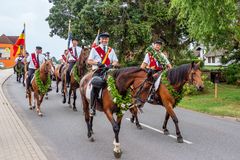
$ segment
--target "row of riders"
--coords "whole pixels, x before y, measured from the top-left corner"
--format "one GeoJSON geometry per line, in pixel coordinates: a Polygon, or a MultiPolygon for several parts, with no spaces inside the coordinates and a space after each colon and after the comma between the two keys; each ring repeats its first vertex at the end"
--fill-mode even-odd
{"type": "Polygon", "coordinates": [[[34,96],[37,108],[37,112],[41,117],[42,113],[40,108],[43,98],[51,83],[50,78],[50,73],[54,72],[58,91],[58,83],[62,81],[63,104],[66,100],[67,89],[69,86],[68,99],[69,104],[73,92],[73,111],[77,110],[75,105],[76,95],[76,91],[79,87],[82,104],[88,131],[87,134],[89,140],[94,141],[93,134],[93,120],[96,110],[103,111],[112,125],[115,136],[114,141],[114,153],[115,157],[121,157],[121,150],[119,140],[119,133],[124,112],[129,109],[132,114],[131,122],[135,121],[138,128],[141,128],[137,115],[138,111],[147,101],[152,104],[161,105],[166,108],[166,114],[164,123],[162,127],[165,134],[168,134],[167,123],[170,116],[175,124],[177,139],[178,143],[183,143],[183,139],[178,124],[178,119],[173,109],[182,97],[183,87],[185,83],[190,83],[195,85],[199,90],[203,89],[203,83],[201,77],[201,72],[199,69],[199,64],[192,63],[173,68],[165,55],[161,51],[162,41],[158,40],[146,49],[146,54],[140,67],[134,67],[120,68],[117,56],[113,48],[108,45],[110,35],[105,32],[99,35],[100,45],[91,48],[90,53],[88,48],[78,47],[78,40],[75,38],[72,39],[72,47],[64,51],[61,64],[55,68],[50,60],[48,60],[41,54],[42,48],[36,46],[36,52],[28,56],[26,61],[28,66],[26,81],[27,83],[27,92],[29,100],[29,104],[32,110],[31,97],[31,92],[34,92],[34,96]],[[92,65],[92,69],[88,72],[88,65],[92,65]],[[114,116],[116,113],[116,119],[114,116]]]}

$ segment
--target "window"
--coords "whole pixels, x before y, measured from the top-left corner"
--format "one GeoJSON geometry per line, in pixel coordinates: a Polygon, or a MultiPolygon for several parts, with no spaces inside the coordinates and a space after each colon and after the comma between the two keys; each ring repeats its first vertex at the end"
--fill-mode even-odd
{"type": "Polygon", "coordinates": [[[215,57],[212,57],[212,63],[215,63],[215,57]]]}
{"type": "Polygon", "coordinates": [[[208,63],[211,63],[211,57],[208,57],[208,63]]]}

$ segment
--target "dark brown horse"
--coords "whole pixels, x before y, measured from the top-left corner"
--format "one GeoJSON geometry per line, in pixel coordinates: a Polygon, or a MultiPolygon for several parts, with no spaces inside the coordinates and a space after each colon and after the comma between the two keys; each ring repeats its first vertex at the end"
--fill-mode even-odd
{"type": "MultiPolygon", "coordinates": [[[[151,75],[150,75],[143,69],[135,67],[128,67],[130,68],[125,68],[113,71],[113,77],[116,83],[116,87],[121,95],[125,96],[131,85],[136,94],[131,96],[133,97],[133,104],[137,104],[138,107],[142,106],[146,101],[150,91],[152,85],[153,79],[151,75]]],[[[120,110],[114,102],[106,86],[102,91],[102,97],[101,104],[98,103],[96,110],[103,111],[112,125],[115,134],[114,147],[114,153],[115,157],[121,157],[121,152],[119,140],[119,133],[121,125],[122,115],[117,115],[117,120],[112,115],[120,110]]],[[[93,120],[93,116],[90,116],[89,111],[89,107],[90,95],[89,90],[90,82],[93,74],[94,73],[90,72],[81,79],[80,84],[80,92],[82,100],[83,108],[85,115],[85,119],[87,126],[88,131],[87,135],[90,140],[94,142],[92,126],[93,120]]]]}
{"type": "MultiPolygon", "coordinates": [[[[199,64],[195,64],[194,62],[190,64],[185,64],[178,67],[172,69],[167,72],[167,78],[169,82],[178,93],[182,92],[183,86],[184,86],[186,82],[190,83],[196,86],[198,90],[202,90],[204,87],[203,82],[201,78],[201,72],[199,68],[199,64]]],[[[179,143],[183,143],[183,139],[178,125],[178,119],[173,109],[176,105],[176,100],[167,88],[165,84],[161,83],[160,84],[155,93],[154,101],[152,104],[158,105],[162,105],[166,110],[165,120],[162,127],[165,135],[166,135],[170,134],[167,128],[167,124],[169,117],[170,115],[175,125],[176,130],[177,140],[179,143]]],[[[134,119],[136,119],[136,124],[139,129],[141,129],[141,125],[139,123],[137,115],[137,111],[136,108],[131,110],[132,114],[131,122],[134,122],[134,119]]]]}
{"type": "Polygon", "coordinates": [[[22,79],[22,83],[24,87],[25,85],[25,81],[24,83],[25,78],[24,67],[24,65],[21,60],[18,60],[16,65],[14,66],[14,70],[16,73],[17,78],[16,76],[16,78],[17,82],[21,83],[21,79],[22,79]]]}
{"type": "Polygon", "coordinates": [[[76,104],[75,106],[76,98],[77,98],[76,91],[79,87],[79,84],[81,79],[87,72],[88,71],[87,66],[87,59],[89,55],[90,51],[89,48],[82,48],[82,51],[78,61],[75,65],[76,65],[76,73],[74,73],[74,68],[71,72],[70,77],[71,75],[70,82],[70,86],[68,94],[68,103],[71,107],[71,96],[73,92],[73,111],[77,111],[76,104]],[[76,75],[79,79],[79,81],[75,79],[74,74],[78,74],[76,75]]]}
{"type": "MultiPolygon", "coordinates": [[[[27,91],[27,96],[29,99],[29,109],[31,109],[31,110],[35,108],[35,106],[37,106],[37,110],[36,110],[39,116],[41,116],[43,115],[40,109],[40,106],[43,100],[43,98],[46,93],[40,93],[40,91],[37,84],[36,79],[36,77],[34,76],[31,82],[31,85],[27,91]],[[34,94],[34,106],[32,106],[32,91],[34,94]]],[[[51,60],[47,60],[49,61],[45,61],[42,65],[41,63],[40,70],[40,79],[44,85],[47,83],[48,75],[49,77],[51,72],[53,69],[52,62],[51,60]]]]}

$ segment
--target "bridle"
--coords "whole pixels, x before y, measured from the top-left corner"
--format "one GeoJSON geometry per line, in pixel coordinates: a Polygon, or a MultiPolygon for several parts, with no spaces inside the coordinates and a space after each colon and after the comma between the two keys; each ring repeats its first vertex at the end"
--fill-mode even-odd
{"type": "Polygon", "coordinates": [[[135,95],[132,97],[135,98],[138,103],[139,104],[131,104],[133,105],[137,105],[137,107],[143,106],[141,105],[144,104],[147,100],[148,99],[144,100],[140,98],[140,95],[142,92],[144,85],[147,83],[151,85],[149,91],[148,90],[148,94],[147,98],[148,97],[151,91],[152,86],[154,83],[148,76],[140,85],[135,88],[133,88],[133,86],[129,88],[134,92],[137,88],[137,91],[135,95]]]}

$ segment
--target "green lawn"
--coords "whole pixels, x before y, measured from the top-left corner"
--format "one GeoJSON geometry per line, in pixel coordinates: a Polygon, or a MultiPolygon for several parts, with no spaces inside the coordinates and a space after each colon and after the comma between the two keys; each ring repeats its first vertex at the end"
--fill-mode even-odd
{"type": "Polygon", "coordinates": [[[218,98],[214,98],[214,89],[210,89],[208,93],[203,94],[199,95],[189,96],[184,97],[180,104],[178,105],[184,108],[206,113],[213,115],[224,116],[228,116],[240,118],[240,87],[234,86],[233,85],[219,84],[218,87],[218,98]]]}

